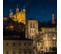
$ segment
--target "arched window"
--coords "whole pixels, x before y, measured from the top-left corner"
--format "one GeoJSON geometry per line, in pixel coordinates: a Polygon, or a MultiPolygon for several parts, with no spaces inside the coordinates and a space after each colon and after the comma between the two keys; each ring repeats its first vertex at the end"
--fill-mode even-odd
{"type": "Polygon", "coordinates": [[[15,46],[15,42],[14,41],[13,46],[15,46]]]}

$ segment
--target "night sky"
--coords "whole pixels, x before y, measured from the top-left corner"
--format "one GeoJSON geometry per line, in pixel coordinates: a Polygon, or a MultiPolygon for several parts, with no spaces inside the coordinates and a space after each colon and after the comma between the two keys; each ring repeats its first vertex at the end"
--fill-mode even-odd
{"type": "Polygon", "coordinates": [[[54,15],[55,19],[57,19],[57,1],[55,0],[3,0],[3,16],[8,16],[10,8],[11,10],[12,8],[12,10],[15,14],[15,10],[18,3],[18,5],[20,10],[23,9],[24,5],[26,9],[26,13],[27,11],[26,16],[27,20],[29,18],[36,18],[41,21],[47,21],[51,20],[52,11],[54,8],[54,13],[55,17],[54,15]]]}

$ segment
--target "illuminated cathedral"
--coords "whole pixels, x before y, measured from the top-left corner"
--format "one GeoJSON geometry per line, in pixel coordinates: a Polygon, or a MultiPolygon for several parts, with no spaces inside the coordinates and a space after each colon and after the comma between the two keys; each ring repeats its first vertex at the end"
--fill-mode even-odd
{"type": "Polygon", "coordinates": [[[14,15],[11,9],[10,10],[9,17],[14,21],[18,21],[19,24],[20,22],[24,24],[25,24],[26,18],[26,11],[25,6],[20,12],[17,4],[16,13],[14,15]]]}

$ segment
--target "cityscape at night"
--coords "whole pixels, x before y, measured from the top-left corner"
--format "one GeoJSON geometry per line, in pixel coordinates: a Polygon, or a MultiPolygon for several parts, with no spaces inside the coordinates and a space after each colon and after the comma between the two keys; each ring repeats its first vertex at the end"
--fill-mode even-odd
{"type": "Polygon", "coordinates": [[[55,0],[3,0],[3,54],[57,54],[57,1],[55,0]]]}

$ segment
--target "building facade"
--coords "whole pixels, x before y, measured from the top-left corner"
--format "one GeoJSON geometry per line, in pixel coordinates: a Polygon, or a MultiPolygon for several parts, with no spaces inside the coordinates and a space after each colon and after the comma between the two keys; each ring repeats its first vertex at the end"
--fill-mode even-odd
{"type": "Polygon", "coordinates": [[[30,40],[3,40],[3,54],[34,54],[32,47],[32,41],[30,40]]]}
{"type": "Polygon", "coordinates": [[[37,33],[38,33],[38,21],[36,20],[29,20],[31,19],[27,20],[26,29],[26,33],[25,31],[26,37],[26,38],[33,39],[35,38],[37,33]]]}
{"type": "Polygon", "coordinates": [[[37,44],[37,51],[41,52],[42,51],[46,52],[53,51],[52,48],[56,48],[57,46],[57,34],[56,30],[57,32],[56,27],[50,27],[52,28],[48,27],[50,28],[43,27],[45,28],[42,27],[41,29],[42,29],[41,33],[39,30],[39,35],[38,36],[40,37],[36,37],[37,41],[36,40],[37,44]]]}

